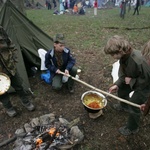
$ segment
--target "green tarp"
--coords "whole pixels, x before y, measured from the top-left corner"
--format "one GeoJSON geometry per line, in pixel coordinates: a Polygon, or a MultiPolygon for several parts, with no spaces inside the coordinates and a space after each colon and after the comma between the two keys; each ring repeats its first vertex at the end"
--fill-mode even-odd
{"type": "Polygon", "coordinates": [[[10,0],[7,0],[7,1],[3,6],[0,12],[0,25],[4,28],[8,35],[12,40],[15,44],[18,50],[19,64],[18,62],[17,68],[19,72],[22,77],[24,82],[24,86],[26,89],[30,88],[30,85],[29,80],[27,74],[27,67],[34,66],[38,67],[39,69],[41,61],[38,54],[38,49],[41,48],[47,50],[51,48],[53,44],[52,38],[46,34],[34,24],[16,8],[10,0]]]}

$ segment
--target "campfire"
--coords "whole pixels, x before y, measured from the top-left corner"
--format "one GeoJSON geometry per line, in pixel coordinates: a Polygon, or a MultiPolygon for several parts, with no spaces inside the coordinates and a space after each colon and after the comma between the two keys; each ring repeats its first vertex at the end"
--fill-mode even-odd
{"type": "Polygon", "coordinates": [[[83,133],[82,133],[76,124],[79,122],[79,118],[76,119],[70,122],[69,122],[65,119],[61,117],[60,117],[57,119],[56,119],[54,114],[50,113],[52,114],[47,114],[42,116],[38,118],[34,118],[29,122],[31,123],[26,123],[23,128],[19,129],[17,129],[15,133],[17,136],[17,140],[15,141],[14,148],[13,150],[54,150],[63,149],[63,150],[72,148],[74,146],[82,141],[84,137],[83,133]]]}

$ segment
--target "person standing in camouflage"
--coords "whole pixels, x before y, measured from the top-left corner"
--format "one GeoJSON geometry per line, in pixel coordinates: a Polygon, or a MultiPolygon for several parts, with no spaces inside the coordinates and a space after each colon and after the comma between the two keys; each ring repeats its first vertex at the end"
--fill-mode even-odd
{"type": "MultiPolygon", "coordinates": [[[[17,71],[17,66],[16,68],[17,60],[17,50],[5,31],[1,25],[0,28],[0,72],[4,73],[9,76],[11,81],[11,85],[15,90],[19,96],[22,104],[24,106],[30,111],[32,111],[35,109],[34,105],[30,102],[28,96],[27,91],[25,91],[22,85],[23,81],[21,77],[19,75],[17,71]]],[[[13,107],[10,101],[10,99],[9,92],[8,94],[7,92],[2,95],[0,95],[0,103],[1,101],[3,105],[6,110],[6,113],[11,117],[17,116],[16,115],[17,113],[13,107]]]]}

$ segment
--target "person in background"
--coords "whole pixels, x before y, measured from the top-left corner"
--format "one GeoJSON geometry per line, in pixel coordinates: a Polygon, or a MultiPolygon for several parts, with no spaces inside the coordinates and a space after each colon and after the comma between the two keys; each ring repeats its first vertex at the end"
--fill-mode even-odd
{"type": "Polygon", "coordinates": [[[78,7],[76,3],[73,8],[73,14],[78,14],[78,7]]]}
{"type": "Polygon", "coordinates": [[[54,10],[57,6],[56,0],[53,0],[54,8],[54,10]]]}
{"type": "Polygon", "coordinates": [[[85,15],[85,6],[82,5],[79,11],[79,15],[85,15]]]}
{"type": "MultiPolygon", "coordinates": [[[[75,77],[77,73],[77,67],[76,69],[75,64],[76,62],[74,57],[73,59],[72,53],[71,55],[70,49],[65,47],[65,42],[64,35],[62,34],[56,34],[56,35],[53,40],[54,40],[54,47],[46,53],[45,58],[45,63],[46,69],[47,67],[50,72],[51,76],[50,79],[52,82],[52,88],[55,90],[60,90],[62,88],[64,80],[63,82],[63,80],[64,76],[59,72],[61,71],[68,75],[70,74],[71,76],[75,77]]],[[[74,91],[74,87],[73,89],[74,83],[73,79],[69,78],[67,82],[67,86],[70,93],[73,93],[74,91]]]]}
{"type": "MultiPolygon", "coordinates": [[[[146,60],[149,66],[150,66],[150,39],[144,46],[143,51],[142,49],[142,54],[143,56],[146,60]]],[[[140,109],[141,109],[142,112],[143,110],[144,115],[147,115],[149,111],[150,107],[150,98],[143,104],[142,104],[140,109]]]]}
{"type": "MultiPolygon", "coordinates": [[[[141,104],[145,103],[150,95],[150,68],[145,60],[142,56],[141,52],[133,49],[128,41],[124,38],[120,36],[116,35],[109,39],[104,49],[104,53],[111,55],[114,59],[119,60],[120,65],[119,70],[119,79],[109,88],[109,92],[111,93],[113,92],[117,92],[118,96],[119,97],[130,101],[131,102],[141,105],[141,104]],[[129,98],[129,92],[134,91],[133,95],[129,98]]],[[[113,108],[119,111],[128,111],[129,113],[128,121],[123,126],[119,128],[119,132],[124,135],[128,135],[137,133],[139,129],[139,125],[141,112],[139,108],[120,102],[119,104],[115,104],[114,103],[113,108]]]]}
{"type": "Polygon", "coordinates": [[[120,16],[123,20],[124,19],[126,11],[126,5],[127,1],[126,0],[122,0],[120,6],[120,16]]]}
{"type": "MultiPolygon", "coordinates": [[[[22,84],[22,79],[19,75],[17,70],[17,66],[16,66],[18,61],[17,58],[17,50],[15,46],[10,39],[5,31],[1,25],[0,27],[0,72],[4,73],[9,76],[11,81],[11,85],[15,90],[18,95],[19,95],[22,105],[26,107],[29,111],[33,111],[35,108],[33,104],[30,101],[28,97],[28,91],[25,91],[22,84]]],[[[17,115],[17,113],[13,106],[12,105],[10,101],[10,99],[9,92],[8,94],[7,92],[2,95],[0,95],[0,103],[1,101],[3,105],[6,110],[6,113],[11,117],[13,117],[17,115]]]]}
{"type": "Polygon", "coordinates": [[[94,14],[96,17],[97,13],[98,4],[97,0],[95,0],[94,3],[94,14]]]}
{"type": "Polygon", "coordinates": [[[64,0],[59,0],[60,5],[59,10],[60,8],[60,14],[64,14],[64,9],[65,11],[64,6],[64,0]]]}
{"type": "Polygon", "coordinates": [[[136,11],[138,16],[139,14],[139,12],[140,0],[137,0],[136,4],[133,15],[135,15],[136,11]]]}
{"type": "Polygon", "coordinates": [[[64,3],[64,9],[67,10],[68,8],[68,0],[65,0],[64,3]]]}
{"type": "Polygon", "coordinates": [[[46,0],[46,5],[48,9],[49,10],[50,10],[52,6],[51,5],[51,4],[50,0],[46,0]]]}
{"type": "Polygon", "coordinates": [[[53,15],[59,15],[60,14],[58,10],[56,10],[58,9],[54,10],[53,15]]]}
{"type": "Polygon", "coordinates": [[[70,7],[73,11],[73,8],[75,4],[76,1],[74,0],[70,0],[70,7]]]}

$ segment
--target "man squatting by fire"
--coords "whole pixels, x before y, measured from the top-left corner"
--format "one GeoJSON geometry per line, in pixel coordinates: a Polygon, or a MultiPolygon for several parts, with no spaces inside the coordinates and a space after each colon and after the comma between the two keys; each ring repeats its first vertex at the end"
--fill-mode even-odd
{"type": "MultiPolygon", "coordinates": [[[[17,58],[17,50],[15,46],[10,39],[5,31],[1,25],[0,28],[0,72],[3,73],[4,73],[9,76],[11,81],[11,85],[15,90],[18,95],[19,95],[22,105],[26,107],[29,111],[33,111],[35,109],[34,105],[30,102],[27,93],[27,91],[25,91],[22,85],[22,79],[19,75],[17,69],[17,65],[16,65],[18,61],[17,58]]],[[[10,101],[9,92],[8,94],[7,92],[1,95],[0,96],[0,103],[1,101],[3,105],[6,110],[6,113],[11,117],[12,117],[16,116],[17,112],[16,111],[13,107],[10,101]]]]}
{"type": "MultiPolygon", "coordinates": [[[[60,90],[62,88],[63,82],[62,78],[63,76],[64,75],[60,74],[60,71],[65,72],[65,74],[69,75],[69,74],[74,77],[76,76],[77,72],[77,68],[75,66],[75,59],[71,54],[70,49],[65,47],[65,42],[64,35],[62,34],[56,34],[56,35],[53,40],[54,42],[53,48],[46,53],[45,58],[45,65],[50,71],[51,76],[50,79],[52,83],[52,88],[55,90],[60,90]]],[[[67,82],[67,86],[70,93],[73,93],[74,91],[74,87],[73,89],[74,83],[73,79],[69,78],[67,82]]]]}
{"type": "MultiPolygon", "coordinates": [[[[119,76],[118,80],[109,88],[109,93],[116,92],[116,90],[119,97],[130,101],[131,102],[141,105],[147,101],[150,95],[150,68],[145,60],[142,55],[141,52],[133,49],[128,41],[122,37],[117,35],[116,35],[111,38],[108,41],[105,47],[104,48],[104,52],[107,54],[111,55],[114,59],[119,60],[120,65],[118,74],[119,76]],[[129,92],[134,91],[133,95],[129,98],[129,92]]],[[[115,104],[114,103],[113,108],[119,111],[128,111],[129,115],[127,123],[123,126],[119,128],[119,132],[124,135],[128,135],[137,133],[139,129],[139,125],[141,113],[140,109],[136,107],[120,102],[119,104],[115,104]]]]}

